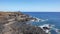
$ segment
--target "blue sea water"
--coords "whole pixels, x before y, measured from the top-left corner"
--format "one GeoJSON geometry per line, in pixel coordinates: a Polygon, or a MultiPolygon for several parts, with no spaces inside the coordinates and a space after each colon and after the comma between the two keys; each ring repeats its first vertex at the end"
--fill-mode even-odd
{"type": "MultiPolygon", "coordinates": [[[[48,21],[42,22],[41,22],[35,23],[37,22],[32,23],[33,25],[38,26],[44,24],[52,24],[56,26],[54,27],[60,29],[60,12],[24,12],[22,13],[27,14],[31,16],[36,17],[41,19],[45,19],[43,20],[48,19],[48,21]]],[[[58,34],[54,31],[50,31],[53,33],[51,34],[58,34]]]]}

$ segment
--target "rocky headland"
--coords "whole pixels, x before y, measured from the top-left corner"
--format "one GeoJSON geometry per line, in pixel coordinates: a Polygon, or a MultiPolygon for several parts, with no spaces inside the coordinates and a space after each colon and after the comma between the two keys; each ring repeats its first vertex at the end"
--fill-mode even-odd
{"type": "Polygon", "coordinates": [[[0,34],[46,34],[40,27],[36,27],[31,25],[30,23],[29,25],[29,21],[33,20],[36,21],[37,19],[29,16],[29,15],[24,14],[20,12],[0,12],[0,34]]]}

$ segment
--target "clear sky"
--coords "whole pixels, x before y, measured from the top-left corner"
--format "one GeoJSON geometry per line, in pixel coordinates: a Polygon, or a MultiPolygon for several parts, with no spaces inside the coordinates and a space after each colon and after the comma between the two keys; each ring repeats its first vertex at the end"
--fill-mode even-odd
{"type": "Polygon", "coordinates": [[[18,10],[23,11],[60,11],[60,0],[0,0],[0,11],[20,11],[18,10]]]}

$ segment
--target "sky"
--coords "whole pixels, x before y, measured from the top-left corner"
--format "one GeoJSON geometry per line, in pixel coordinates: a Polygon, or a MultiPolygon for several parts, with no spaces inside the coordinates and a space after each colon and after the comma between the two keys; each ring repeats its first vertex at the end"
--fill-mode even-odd
{"type": "Polygon", "coordinates": [[[0,0],[0,11],[24,11],[22,12],[27,11],[37,12],[46,11],[54,11],[58,12],[56,11],[60,12],[60,0],[0,0]]]}

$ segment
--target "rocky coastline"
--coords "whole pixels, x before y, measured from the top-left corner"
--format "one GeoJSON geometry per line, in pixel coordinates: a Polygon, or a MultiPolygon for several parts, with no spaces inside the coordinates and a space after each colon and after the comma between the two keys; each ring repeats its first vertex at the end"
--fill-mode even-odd
{"type": "Polygon", "coordinates": [[[0,34],[46,34],[40,27],[36,27],[29,24],[29,21],[33,20],[36,21],[37,19],[29,16],[29,15],[24,14],[20,12],[0,12],[0,34]],[[28,24],[27,25],[27,23],[28,23],[28,24]]]}

